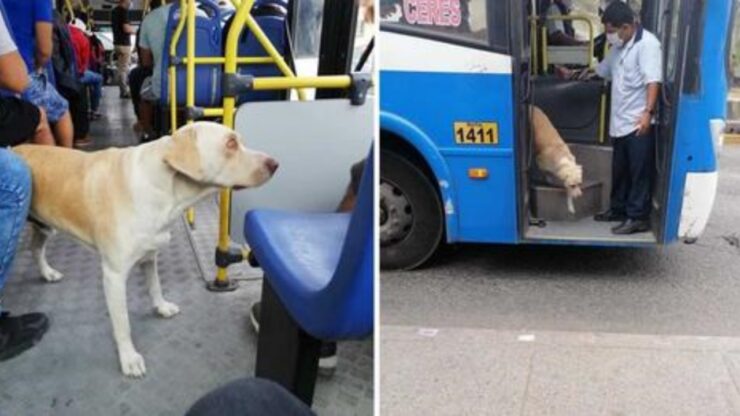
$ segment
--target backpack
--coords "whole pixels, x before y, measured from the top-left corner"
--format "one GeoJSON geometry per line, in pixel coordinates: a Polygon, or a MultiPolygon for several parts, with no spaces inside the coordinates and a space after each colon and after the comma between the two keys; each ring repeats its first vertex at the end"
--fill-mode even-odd
{"type": "Polygon", "coordinates": [[[53,51],[51,61],[51,65],[53,69],[53,76],[56,81],[57,88],[66,95],[78,96],[83,92],[83,87],[78,79],[76,65],[76,58],[69,30],[61,14],[55,11],[53,22],[53,51]]]}

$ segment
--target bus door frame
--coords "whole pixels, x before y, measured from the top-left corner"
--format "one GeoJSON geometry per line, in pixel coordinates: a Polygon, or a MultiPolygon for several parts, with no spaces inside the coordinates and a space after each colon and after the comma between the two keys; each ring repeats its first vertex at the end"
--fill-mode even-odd
{"type": "Polygon", "coordinates": [[[681,178],[674,178],[673,160],[675,154],[677,118],[685,81],[687,54],[689,38],[696,29],[690,25],[696,2],[681,0],[650,0],[659,3],[658,19],[654,23],[659,26],[649,28],[660,40],[663,52],[663,82],[661,86],[659,97],[658,122],[656,126],[656,176],[653,194],[653,206],[658,205],[658,209],[653,211],[652,218],[658,243],[667,243],[667,211],[671,182],[681,178]],[[679,36],[675,39],[679,44],[676,54],[673,77],[669,78],[668,69],[669,59],[669,52],[672,46],[671,31],[673,27],[673,9],[678,6],[682,7],[678,16],[679,21],[676,26],[679,36]]]}
{"type": "MultiPolygon", "coordinates": [[[[528,106],[532,99],[533,85],[532,66],[532,44],[536,39],[529,38],[530,44],[526,44],[525,31],[530,34],[530,22],[526,4],[520,0],[512,0],[509,4],[509,15],[511,24],[509,26],[510,51],[512,59],[513,104],[515,108],[513,122],[515,138],[514,142],[515,160],[515,173],[517,193],[516,197],[518,238],[520,242],[525,239],[525,235],[530,224],[528,188],[528,171],[532,148],[531,131],[530,127],[528,106]]],[[[532,14],[537,14],[534,8],[532,14]]]]}

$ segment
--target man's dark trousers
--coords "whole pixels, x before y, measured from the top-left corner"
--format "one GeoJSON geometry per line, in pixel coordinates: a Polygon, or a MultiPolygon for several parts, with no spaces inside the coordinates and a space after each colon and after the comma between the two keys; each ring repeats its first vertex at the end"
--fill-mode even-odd
{"type": "Polygon", "coordinates": [[[652,128],[643,136],[637,136],[636,131],[624,137],[612,138],[613,144],[612,171],[612,184],[610,206],[611,213],[624,214],[629,218],[635,220],[649,220],[651,208],[653,178],[655,173],[655,144],[654,129],[652,128]]]}

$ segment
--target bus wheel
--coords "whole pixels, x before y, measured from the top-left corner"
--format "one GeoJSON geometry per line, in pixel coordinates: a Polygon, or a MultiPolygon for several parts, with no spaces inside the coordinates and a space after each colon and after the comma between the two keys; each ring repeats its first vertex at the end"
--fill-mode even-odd
{"type": "Polygon", "coordinates": [[[405,159],[392,152],[382,151],[381,156],[380,214],[381,268],[386,269],[414,269],[431,257],[441,241],[443,233],[443,210],[436,190],[424,173],[405,159]]]}

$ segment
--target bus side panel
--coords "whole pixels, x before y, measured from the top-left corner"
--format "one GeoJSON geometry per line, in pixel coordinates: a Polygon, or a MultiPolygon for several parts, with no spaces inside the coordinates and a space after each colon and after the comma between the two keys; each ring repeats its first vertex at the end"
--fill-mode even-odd
{"type": "Polygon", "coordinates": [[[513,150],[512,78],[510,73],[460,73],[381,70],[381,108],[389,113],[403,114],[403,118],[423,132],[431,140],[442,155],[451,172],[453,182],[439,184],[454,188],[455,199],[444,201],[446,213],[458,215],[458,242],[496,242],[513,243],[517,241],[516,184],[513,150]],[[480,123],[496,123],[498,144],[457,144],[455,138],[455,123],[480,123]],[[488,169],[488,176],[484,179],[471,179],[468,174],[469,169],[488,169]]]}
{"type": "Polygon", "coordinates": [[[679,104],[670,186],[667,208],[665,243],[673,242],[680,238],[694,238],[699,236],[706,225],[716,193],[717,177],[717,154],[721,146],[721,142],[718,132],[712,132],[711,122],[725,121],[726,115],[727,81],[725,60],[726,54],[725,48],[730,20],[731,0],[707,0],[703,33],[703,41],[700,64],[700,87],[698,93],[682,94],[679,104]]]}

